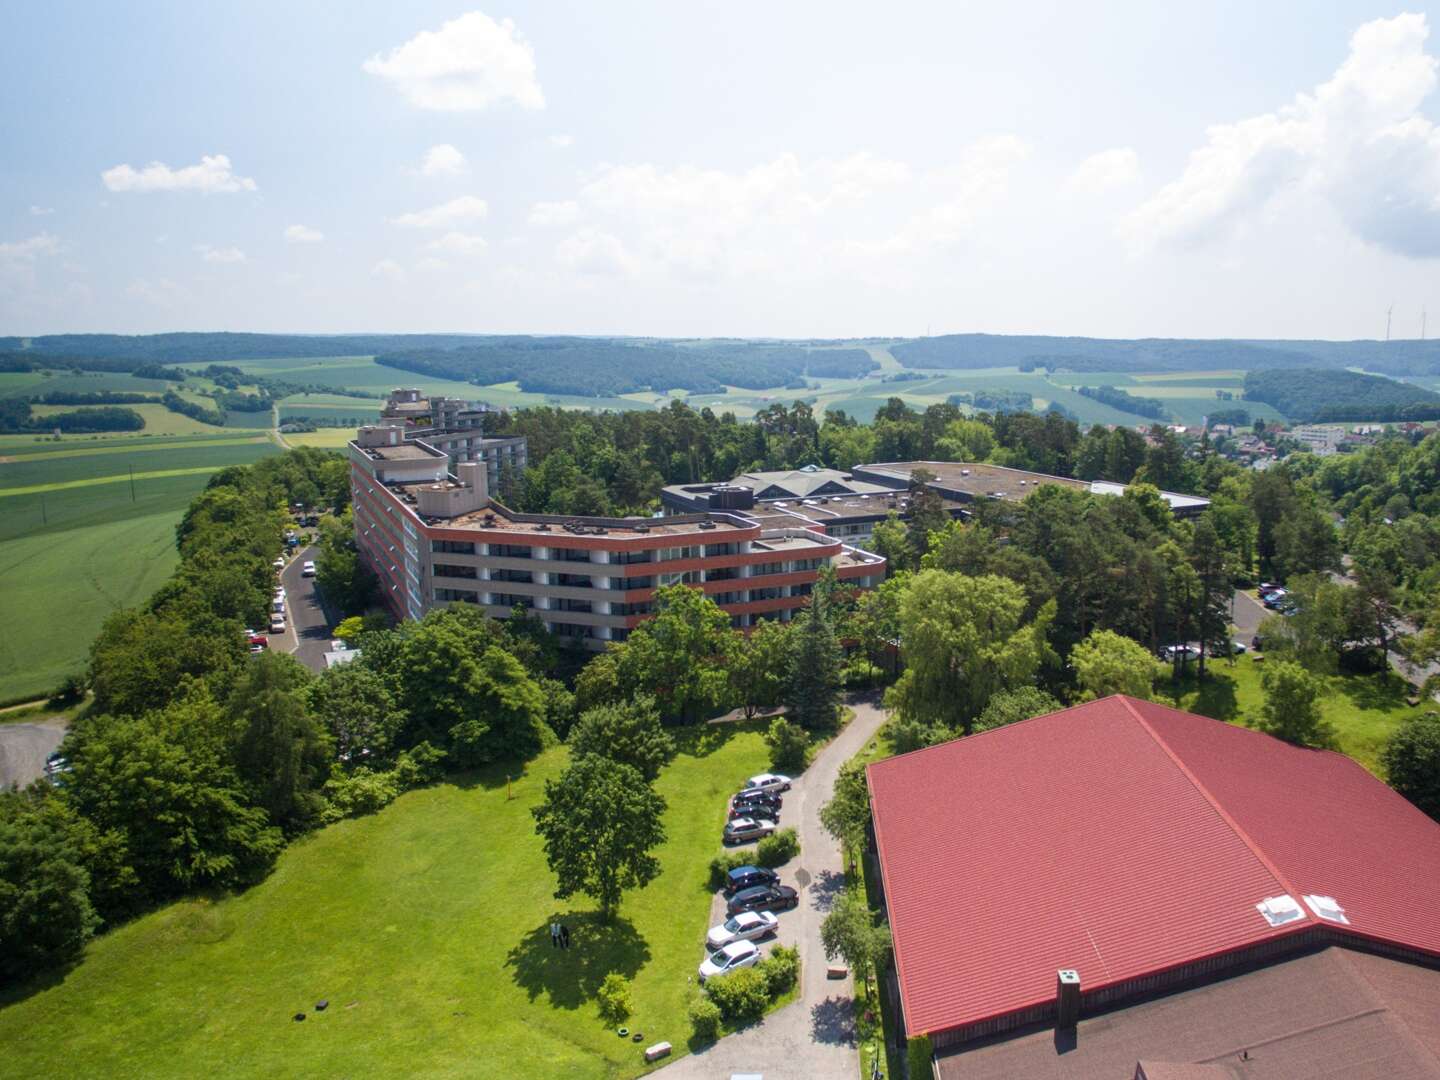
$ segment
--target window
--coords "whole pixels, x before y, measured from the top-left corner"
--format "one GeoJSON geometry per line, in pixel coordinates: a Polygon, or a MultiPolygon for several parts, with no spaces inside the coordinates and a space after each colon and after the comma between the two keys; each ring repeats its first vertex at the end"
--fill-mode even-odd
{"type": "Polygon", "coordinates": [[[497,557],[533,559],[533,548],[528,545],[495,544],[490,546],[490,554],[497,557]]]}
{"type": "Polygon", "coordinates": [[[524,571],[508,569],[499,569],[490,571],[490,581],[533,584],[533,573],[529,571],[524,571]]]}
{"type": "Polygon", "coordinates": [[[577,638],[589,638],[593,636],[593,628],[589,626],[558,622],[549,624],[551,632],[558,636],[577,638]]]}
{"type": "Polygon", "coordinates": [[[478,603],[480,598],[475,591],[444,588],[436,588],[434,592],[435,600],[439,602],[455,602],[478,603]]]}
{"type": "Polygon", "coordinates": [[[777,587],[768,587],[770,588],[754,589],[750,590],[750,601],[754,601],[778,599],[781,595],[781,590],[777,587]]]}
{"type": "Polygon", "coordinates": [[[761,576],[780,573],[783,569],[783,563],[779,562],[771,562],[769,563],[755,564],[751,570],[751,576],[761,576]]]}
{"type": "Polygon", "coordinates": [[[662,574],[658,576],[658,582],[660,587],[682,584],[690,585],[699,583],[699,571],[691,571],[662,574]]]}
{"type": "Polygon", "coordinates": [[[534,607],[534,601],[532,597],[512,594],[494,593],[491,597],[490,605],[509,608],[518,607],[529,609],[534,607]]]}
{"type": "Polygon", "coordinates": [[[611,603],[611,614],[621,616],[634,616],[651,614],[653,610],[653,603],[647,602],[623,603],[611,603]]]}
{"type": "Polygon", "coordinates": [[[591,562],[591,552],[587,549],[552,548],[550,558],[556,561],[579,562],[591,562]]]}
{"type": "Polygon", "coordinates": [[[719,544],[706,545],[704,551],[707,557],[731,555],[735,553],[735,545],[732,543],[723,543],[719,544]]]}
{"type": "Polygon", "coordinates": [[[431,540],[431,553],[457,554],[476,555],[476,545],[472,542],[464,542],[444,540],[431,540]]]}
{"type": "Polygon", "coordinates": [[[640,551],[624,551],[612,555],[612,562],[624,565],[643,563],[648,563],[652,561],[653,552],[648,550],[640,551]]]}
{"type": "Polygon", "coordinates": [[[811,595],[813,588],[813,583],[805,583],[803,584],[795,585],[791,587],[791,597],[802,597],[811,595]]]}
{"type": "Polygon", "coordinates": [[[824,560],[819,558],[812,558],[796,560],[792,565],[795,572],[811,571],[818,569],[824,560]]]}
{"type": "Polygon", "coordinates": [[[553,575],[552,583],[560,586],[584,588],[590,588],[592,584],[592,578],[588,575],[562,573],[553,575]]]}
{"type": "Polygon", "coordinates": [[[432,576],[439,577],[469,579],[478,579],[478,571],[476,567],[459,565],[443,564],[436,563],[432,568],[432,576]]]}
{"type": "Polygon", "coordinates": [[[623,591],[630,590],[647,589],[653,587],[655,578],[649,576],[637,577],[616,579],[613,588],[623,591]]]}
{"type": "Polygon", "coordinates": [[[723,606],[742,602],[742,592],[728,592],[714,595],[710,598],[717,604],[723,606]]]}
{"type": "Polygon", "coordinates": [[[551,609],[555,610],[572,612],[589,613],[593,610],[592,603],[589,601],[561,598],[551,600],[551,609]]]}
{"type": "Polygon", "coordinates": [[[737,568],[731,567],[727,568],[710,570],[706,571],[706,582],[730,580],[738,578],[738,572],[737,568]]]}

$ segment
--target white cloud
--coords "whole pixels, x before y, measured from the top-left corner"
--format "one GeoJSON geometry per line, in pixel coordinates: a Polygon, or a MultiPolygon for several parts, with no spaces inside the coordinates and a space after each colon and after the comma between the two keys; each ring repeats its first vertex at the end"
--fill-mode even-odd
{"type": "Polygon", "coordinates": [[[458,175],[465,171],[466,160],[462,152],[450,144],[438,144],[428,149],[420,170],[424,176],[447,176],[458,175]]]}
{"type": "Polygon", "coordinates": [[[578,220],[580,216],[580,206],[575,200],[553,202],[537,202],[533,204],[529,216],[530,224],[544,227],[568,225],[578,220]]]}
{"type": "Polygon", "coordinates": [[[439,251],[457,255],[473,255],[484,251],[488,245],[480,235],[467,234],[457,231],[450,231],[426,245],[429,250],[439,251]]]}
{"type": "Polygon", "coordinates": [[[145,279],[136,279],[127,286],[126,295],[165,310],[172,310],[189,298],[187,292],[174,281],[164,278],[153,280],[145,279]]]}
{"type": "Polygon", "coordinates": [[[1184,172],[1131,213],[1124,228],[1137,250],[1158,243],[1197,245],[1219,238],[1263,212],[1276,214],[1303,197],[1326,202],[1355,236],[1380,248],[1414,257],[1440,257],[1440,130],[1418,110],[1437,84],[1437,61],[1424,51],[1429,32],[1425,15],[1406,14],[1362,24],[1351,38],[1349,55],[1330,79],[1271,113],[1209,128],[1206,144],[1192,152],[1184,172]]]}
{"type": "Polygon", "coordinates": [[[293,224],[286,228],[283,235],[286,242],[292,244],[311,244],[323,242],[324,234],[320,230],[300,224],[293,224]]]}
{"type": "Polygon", "coordinates": [[[603,275],[618,274],[633,274],[640,269],[638,262],[626,249],[622,241],[612,234],[591,229],[586,229],[569,236],[558,245],[556,251],[557,261],[566,268],[577,272],[603,275]]]}
{"type": "Polygon", "coordinates": [[[35,217],[46,216],[54,214],[54,208],[35,205],[31,205],[29,208],[30,215],[35,217]]]}
{"type": "Polygon", "coordinates": [[[370,274],[375,277],[395,282],[402,280],[405,276],[404,268],[397,261],[387,258],[374,263],[370,274]]]}
{"type": "Polygon", "coordinates": [[[234,264],[246,262],[245,253],[236,247],[215,248],[205,244],[195,245],[195,251],[200,254],[204,261],[217,264],[234,264]]]}
{"type": "Polygon", "coordinates": [[[57,255],[62,250],[58,238],[48,233],[41,233],[23,240],[0,242],[0,286],[7,290],[32,286],[35,282],[35,268],[38,259],[57,255]]]}
{"type": "Polygon", "coordinates": [[[1125,147],[1101,151],[1085,158],[1069,176],[1065,184],[1070,190],[1087,195],[1099,195],[1137,182],[1140,178],[1139,157],[1132,148],[1125,147]]]}
{"type": "Polygon", "coordinates": [[[161,162],[153,162],[138,170],[126,163],[106,170],[100,175],[104,184],[111,192],[196,191],[204,193],[227,193],[258,190],[254,179],[234,175],[228,155],[203,156],[199,164],[174,169],[161,162]]]}
{"type": "Polygon", "coordinates": [[[572,135],[564,133],[556,133],[548,136],[548,142],[553,146],[557,148],[567,148],[573,145],[575,139],[572,135]]]}
{"type": "Polygon", "coordinates": [[[393,224],[417,228],[447,228],[484,219],[488,216],[488,204],[485,200],[472,196],[463,196],[424,210],[403,214],[391,220],[393,224]]]}
{"type": "Polygon", "coordinates": [[[378,54],[363,63],[363,70],[389,81],[412,105],[442,111],[476,111],[507,101],[532,110],[544,108],[544,96],[536,78],[534,51],[509,19],[495,20],[475,10],[447,22],[437,31],[423,31],[383,56],[378,54]]]}

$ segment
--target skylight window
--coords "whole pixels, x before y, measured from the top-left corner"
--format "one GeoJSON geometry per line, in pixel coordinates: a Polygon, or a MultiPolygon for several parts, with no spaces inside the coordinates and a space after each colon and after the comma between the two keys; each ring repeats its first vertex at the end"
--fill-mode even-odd
{"type": "Polygon", "coordinates": [[[1317,895],[1305,895],[1303,898],[1306,904],[1316,916],[1324,920],[1348,925],[1349,921],[1344,910],[1333,897],[1317,895]]]}
{"type": "Polygon", "coordinates": [[[1278,927],[1304,918],[1304,911],[1296,900],[1288,894],[1266,898],[1255,906],[1271,927],[1278,927]]]}

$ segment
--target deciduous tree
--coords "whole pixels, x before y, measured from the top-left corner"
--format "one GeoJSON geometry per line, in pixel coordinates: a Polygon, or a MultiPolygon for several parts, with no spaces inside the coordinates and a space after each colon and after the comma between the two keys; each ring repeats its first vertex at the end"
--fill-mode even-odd
{"type": "Polygon", "coordinates": [[[1088,701],[1114,694],[1123,694],[1143,700],[1151,699],[1154,680],[1164,671],[1163,667],[1145,647],[1132,639],[1108,630],[1096,630],[1072,650],[1070,659],[1079,689],[1076,701],[1088,701]]]}
{"type": "Polygon", "coordinates": [[[646,695],[640,695],[626,702],[597,706],[582,714],[570,733],[569,742],[573,756],[593,754],[636,768],[647,782],[653,782],[674,753],[674,741],[664,730],[654,700],[646,695]]]}
{"type": "Polygon", "coordinates": [[[1386,745],[1382,759],[1390,785],[1418,808],[1440,822],[1440,715],[1431,712],[1424,715],[1408,719],[1392,734],[1386,745]]]}
{"type": "Polygon", "coordinates": [[[1266,732],[1298,745],[1320,747],[1329,746],[1333,741],[1333,734],[1323,720],[1319,702],[1322,684],[1298,664],[1291,661],[1268,662],[1261,676],[1265,695],[1259,724],[1266,732]]]}

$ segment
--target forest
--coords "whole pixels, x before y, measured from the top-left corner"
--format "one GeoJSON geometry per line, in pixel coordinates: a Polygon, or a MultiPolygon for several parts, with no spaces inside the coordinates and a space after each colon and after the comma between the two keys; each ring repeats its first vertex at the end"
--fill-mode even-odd
{"type": "Polygon", "coordinates": [[[1366,420],[1387,422],[1406,420],[1416,421],[1440,418],[1440,395],[1421,387],[1378,376],[1349,371],[1300,369],[1289,371],[1250,371],[1244,381],[1245,398],[1270,404],[1291,419],[1300,422],[1366,420]]]}
{"type": "Polygon", "coordinates": [[[1112,386],[1105,385],[1096,387],[1082,386],[1076,388],[1077,392],[1122,411],[1145,417],[1163,421],[1169,419],[1169,414],[1163,402],[1158,399],[1133,395],[1126,391],[1112,386]]]}
{"type": "Polygon", "coordinates": [[[70,434],[87,434],[122,431],[138,431],[144,428],[144,418],[132,409],[109,405],[96,408],[83,408],[41,416],[33,416],[29,401],[13,399],[0,399],[0,433],[39,433],[57,430],[70,434]]]}

